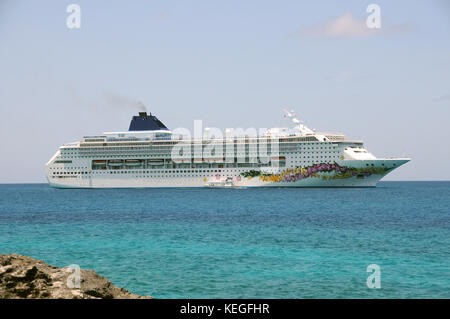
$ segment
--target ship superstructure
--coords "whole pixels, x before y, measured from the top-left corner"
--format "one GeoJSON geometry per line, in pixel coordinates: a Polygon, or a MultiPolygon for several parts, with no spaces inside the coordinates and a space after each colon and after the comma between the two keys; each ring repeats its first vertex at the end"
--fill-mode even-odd
{"type": "Polygon", "coordinates": [[[317,132],[310,129],[301,122],[292,111],[286,111],[286,116],[296,125],[292,128],[273,128],[260,135],[254,136],[226,136],[222,138],[209,137],[189,138],[172,133],[156,116],[142,112],[132,118],[128,132],[107,132],[97,136],[85,136],[81,141],[62,145],[46,165],[46,173],[49,184],[54,187],[63,188],[123,188],[146,187],[317,187],[374,187],[381,178],[393,170],[408,162],[410,158],[377,158],[365,149],[362,141],[348,139],[344,134],[317,132]]]}

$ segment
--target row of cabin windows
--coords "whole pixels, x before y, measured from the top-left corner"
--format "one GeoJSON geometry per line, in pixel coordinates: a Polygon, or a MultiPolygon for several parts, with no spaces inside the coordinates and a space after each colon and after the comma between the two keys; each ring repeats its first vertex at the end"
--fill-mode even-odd
{"type": "MultiPolygon", "coordinates": [[[[62,150],[62,153],[76,154],[80,149],[82,152],[110,151],[157,151],[168,151],[172,150],[173,146],[160,147],[158,146],[153,146],[151,147],[107,147],[109,148],[101,147],[93,147],[77,149],[68,149],[62,150]]],[[[281,148],[307,149],[311,150],[316,149],[327,150],[336,149],[338,146],[304,146],[300,144],[295,145],[289,144],[284,144],[282,143],[278,145],[281,148]]],[[[227,148],[227,144],[219,144],[218,147],[221,147],[225,150],[233,147],[228,146],[227,148]]],[[[245,147],[245,149],[254,148],[258,147],[254,144],[248,145],[248,143],[245,147]]],[[[237,146],[235,145],[234,149],[239,150],[244,148],[243,146],[237,146]]],[[[264,147],[270,147],[270,143],[266,144],[260,144],[264,147]]],[[[203,145],[202,149],[208,146],[203,145]]],[[[195,149],[193,147],[192,151],[195,149]]]]}
{"type": "Polygon", "coordinates": [[[117,170],[111,171],[113,170],[101,172],[103,171],[89,172],[78,172],[80,171],[72,172],[54,172],[53,175],[74,175],[79,174],[83,175],[92,173],[93,174],[148,174],[157,172],[159,174],[165,174],[188,173],[220,173],[227,172],[232,173],[237,171],[235,170],[222,170],[218,169],[220,170],[184,170],[186,171],[180,170],[171,170],[157,171],[151,172],[153,171],[140,171],[136,170],[132,171],[123,171],[117,170]]]}
{"type": "MultiPolygon", "coordinates": [[[[117,156],[126,157],[136,157],[136,154],[125,155],[119,154],[115,155],[111,155],[97,154],[105,158],[116,158],[117,156]]],[[[250,157],[253,155],[257,156],[260,154],[256,153],[238,153],[235,155],[240,156],[250,157]]],[[[171,154],[157,154],[153,155],[148,155],[146,156],[153,157],[171,157],[171,154]]],[[[79,158],[88,158],[92,156],[69,156],[63,155],[63,158],[72,158],[70,159],[79,158]]],[[[280,151],[280,154],[286,155],[291,154],[295,155],[296,154],[300,154],[303,152],[290,152],[280,151]]],[[[341,153],[338,151],[334,151],[334,152],[324,153],[324,155],[337,155],[341,153]]],[[[317,154],[317,152],[308,152],[310,153],[317,154]]],[[[227,156],[227,152],[222,155],[227,156]]]]}

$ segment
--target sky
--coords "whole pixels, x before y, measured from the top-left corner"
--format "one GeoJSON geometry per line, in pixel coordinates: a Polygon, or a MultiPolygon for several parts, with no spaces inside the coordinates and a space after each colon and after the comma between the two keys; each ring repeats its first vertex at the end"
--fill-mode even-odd
{"type": "Polygon", "coordinates": [[[331,1],[271,1],[265,0],[231,1],[109,1],[61,0],[43,1],[0,0],[0,183],[45,183],[45,164],[62,144],[107,131],[126,131],[132,116],[138,112],[141,103],[171,129],[182,127],[192,128],[195,120],[203,120],[204,126],[221,128],[264,128],[290,125],[283,116],[283,108],[294,109],[307,126],[322,131],[342,132],[351,138],[363,139],[367,149],[378,157],[408,156],[413,160],[390,174],[383,180],[450,180],[450,132],[450,2],[443,0],[419,1],[331,1]],[[372,3],[380,7],[381,28],[376,30],[366,28],[367,8],[372,3]],[[67,28],[67,5],[79,4],[81,12],[80,28],[67,28]]]}

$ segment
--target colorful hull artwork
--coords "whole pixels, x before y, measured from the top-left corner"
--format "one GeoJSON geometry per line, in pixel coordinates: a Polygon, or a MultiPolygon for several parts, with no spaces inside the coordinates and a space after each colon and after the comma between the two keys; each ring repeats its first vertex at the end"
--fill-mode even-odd
{"type": "Polygon", "coordinates": [[[307,167],[289,168],[278,174],[269,174],[254,170],[252,170],[240,174],[244,177],[250,179],[257,177],[264,182],[294,182],[309,178],[319,178],[326,180],[344,179],[354,177],[368,177],[374,174],[384,175],[393,168],[379,167],[353,168],[354,167],[341,166],[337,163],[329,164],[322,163],[307,167]]]}

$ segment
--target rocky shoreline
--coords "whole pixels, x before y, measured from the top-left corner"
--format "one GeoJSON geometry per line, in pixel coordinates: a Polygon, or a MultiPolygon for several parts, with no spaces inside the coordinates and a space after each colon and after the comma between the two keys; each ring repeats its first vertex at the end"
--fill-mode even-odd
{"type": "Polygon", "coordinates": [[[123,288],[116,287],[109,280],[93,271],[78,268],[74,265],[62,268],[51,266],[44,262],[30,257],[13,254],[9,255],[0,255],[0,299],[34,298],[35,299],[151,299],[151,296],[141,296],[131,293],[123,288]]]}

